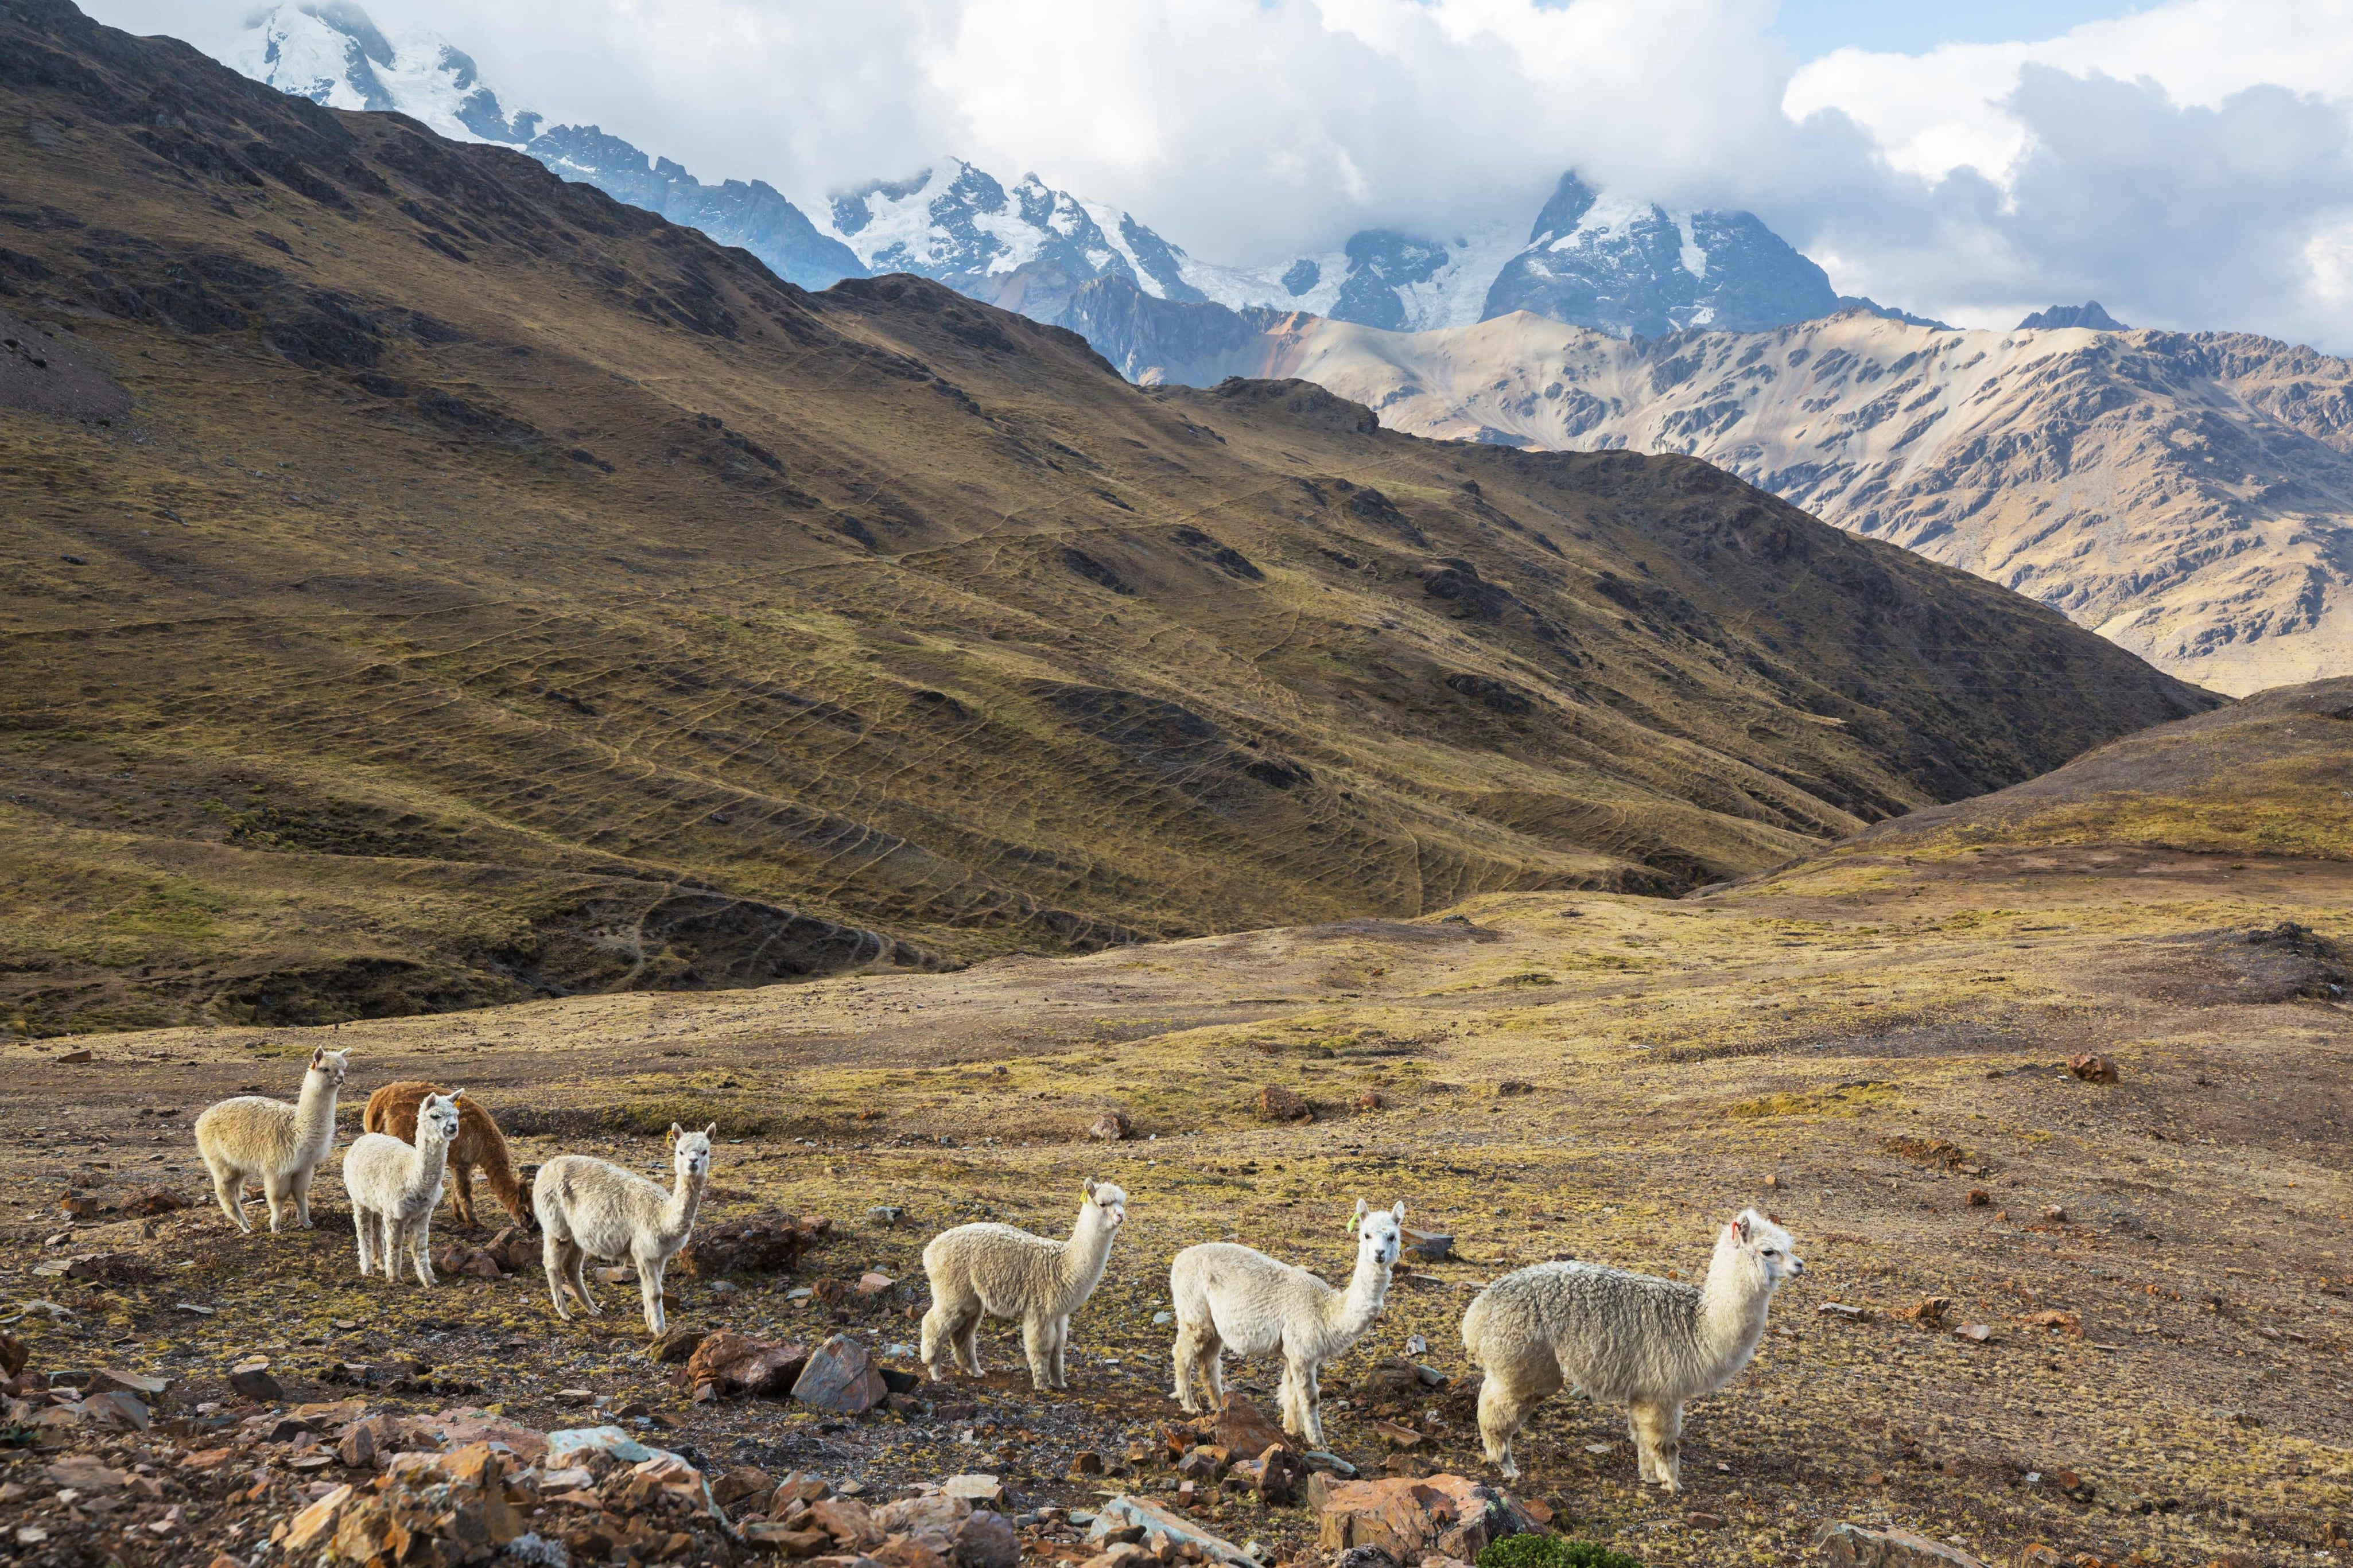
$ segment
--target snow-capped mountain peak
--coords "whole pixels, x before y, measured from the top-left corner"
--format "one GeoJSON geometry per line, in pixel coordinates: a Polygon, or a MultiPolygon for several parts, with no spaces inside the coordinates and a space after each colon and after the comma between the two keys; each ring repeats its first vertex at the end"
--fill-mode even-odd
{"type": "Polygon", "coordinates": [[[875,182],[831,195],[828,205],[832,231],[873,271],[916,271],[985,299],[996,299],[1014,275],[1043,265],[1079,283],[1109,275],[1124,277],[1154,298],[1197,300],[1203,297],[1183,279],[1184,254],[1124,211],[1050,187],[1033,172],[1008,188],[986,171],[960,158],[947,157],[905,179],[875,182]]]}
{"type": "Polygon", "coordinates": [[[494,91],[480,82],[475,60],[434,33],[418,29],[390,37],[353,0],[302,0],[275,6],[259,15],[234,47],[228,63],[249,77],[329,107],[344,110],[403,112],[452,139],[523,144],[533,139],[542,116],[527,112],[508,116],[494,91]]]}

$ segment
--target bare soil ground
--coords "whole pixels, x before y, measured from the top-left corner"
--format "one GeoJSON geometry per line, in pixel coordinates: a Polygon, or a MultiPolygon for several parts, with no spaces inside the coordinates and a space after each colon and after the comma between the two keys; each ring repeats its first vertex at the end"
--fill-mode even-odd
{"type": "MultiPolygon", "coordinates": [[[[1481,1282],[1559,1253],[1693,1276],[1723,1215],[1755,1200],[1798,1233],[1807,1261],[1750,1373],[1692,1413],[1683,1499],[1640,1488],[1617,1415],[1556,1399],[1523,1442],[1524,1494],[1550,1498],[1567,1528],[1663,1563],[1798,1560],[1825,1520],[1893,1521],[2005,1559],[2031,1542],[2142,1563],[2337,1562],[2353,1490],[2347,1008],[2329,989],[2353,877],[2344,861],[2103,845],[1972,848],[1938,840],[1915,856],[1856,849],[1696,900],[1523,893],[1474,900],[1441,919],[1354,921],[1045,960],[716,994],[613,996],[308,1031],[184,1030],[8,1047],[0,1158],[18,1198],[0,1295],[59,1300],[74,1317],[20,1321],[39,1367],[133,1363],[179,1379],[166,1413],[227,1398],[220,1380],[240,1355],[269,1354],[296,1399],[349,1395],[322,1376],[332,1363],[411,1363],[412,1390],[367,1396],[394,1410],[481,1403],[540,1429],[602,1419],[560,1389],[644,1403],[662,1438],[713,1462],[808,1468],[877,1489],[976,1468],[1004,1474],[1026,1507],[1158,1481],[1165,1470],[1080,1484],[1063,1478],[1080,1448],[1118,1456],[1169,1421],[1165,1268],[1181,1246],[1233,1236],[1335,1275],[1350,1262],[1345,1217],[1359,1195],[1458,1237],[1459,1258],[1402,1272],[1385,1318],[1331,1378],[1333,1444],[1366,1468],[1385,1462],[1360,1380],[1417,1334],[1456,1385],[1433,1395],[1437,1451],[1401,1462],[1479,1471],[1456,1323],[1481,1282]],[[793,1278],[679,1282],[683,1322],[813,1338],[843,1327],[884,1350],[916,1337],[923,1239],[980,1215],[1060,1232],[1088,1174],[1124,1185],[1132,1213],[1102,1290],[1075,1324],[1071,1394],[1032,1395],[1010,1333],[986,1335],[990,1378],[928,1390],[929,1412],[842,1422],[777,1401],[692,1405],[645,1359],[633,1319],[560,1326],[535,1276],[448,1282],[436,1293],[356,1279],[341,1188],[322,1174],[315,1233],[239,1237],[206,1208],[45,1243],[67,1190],[108,1198],[159,1184],[205,1194],[187,1125],[205,1103],[243,1089],[290,1094],[311,1044],[353,1051],[352,1116],[373,1084],[417,1075],[465,1085],[518,1126],[521,1158],[581,1149],[657,1167],[670,1121],[720,1122],[712,1219],[771,1207],[834,1216],[837,1236],[793,1278]],[[106,1247],[150,1260],[153,1282],[86,1287],[31,1276],[42,1258],[106,1247]],[[790,1288],[871,1269],[902,1282],[883,1297],[835,1310],[786,1298],[790,1288]],[[1264,1124],[1251,1108],[1270,1082],[1317,1103],[1314,1123],[1264,1124]],[[1900,1316],[1934,1295],[1992,1337],[1976,1344],[1900,1316]],[[2084,1051],[2109,1057],[2118,1082],[2081,1082],[2061,1065],[2084,1051]],[[1135,1119],[1130,1142],[1081,1141],[1106,1108],[1135,1119]],[[2290,921],[2314,934],[2254,942],[2290,921]]],[[[1313,1543],[1310,1516],[1220,1501],[1208,1522],[1295,1553],[1313,1543]]],[[[241,1521],[249,1542],[267,1510],[191,1507],[174,1557],[241,1521]]],[[[90,1542],[121,1540],[132,1512],[90,1521],[90,1542]]],[[[41,1455],[21,1454],[0,1479],[37,1481],[41,1455]]],[[[1,1511],[55,1510],[38,1483],[1,1511]]]]}

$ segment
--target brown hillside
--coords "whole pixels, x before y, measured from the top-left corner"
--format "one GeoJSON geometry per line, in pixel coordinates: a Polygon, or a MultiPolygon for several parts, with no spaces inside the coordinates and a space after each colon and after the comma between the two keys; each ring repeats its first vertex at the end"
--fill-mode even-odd
{"type": "Polygon", "coordinates": [[[495,148],[445,143],[400,116],[334,114],[245,80],[181,45],[101,29],[55,0],[0,0],[0,305],[12,357],[0,362],[0,1026],[32,1032],[213,1018],[269,1023],[434,1009],[569,990],[745,984],[884,960],[917,968],[1018,948],[1065,949],[1365,913],[1415,915],[1480,891],[1577,887],[1665,891],[1768,865],[1873,819],[2030,778],[2087,747],[2214,701],[1999,587],[1827,527],[1695,460],[1475,449],[1379,431],[1365,410],[1299,384],[1133,389],[1077,339],[902,277],[804,294],[750,259],[495,148]]]}

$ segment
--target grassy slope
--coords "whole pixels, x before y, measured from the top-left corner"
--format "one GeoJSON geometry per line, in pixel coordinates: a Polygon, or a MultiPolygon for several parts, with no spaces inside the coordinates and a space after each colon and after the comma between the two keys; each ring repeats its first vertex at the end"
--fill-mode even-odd
{"type": "Polygon", "coordinates": [[[91,28],[63,5],[15,0],[0,8],[2,309],[85,393],[0,420],[0,479],[14,521],[0,559],[0,1026],[44,1032],[210,1016],[273,1022],[454,1006],[564,990],[738,984],[887,959],[912,965],[1378,911],[1412,915],[1484,890],[1565,886],[1667,890],[1766,866],[1879,816],[2026,778],[2094,743],[2210,700],[1998,588],[1833,531],[1690,460],[1513,454],[1367,431],[1363,411],[1296,385],[1152,394],[1127,386],[1076,339],[901,278],[804,295],[733,254],[495,149],[441,143],[398,117],[332,114],[249,84],[182,47],[91,28]]]}

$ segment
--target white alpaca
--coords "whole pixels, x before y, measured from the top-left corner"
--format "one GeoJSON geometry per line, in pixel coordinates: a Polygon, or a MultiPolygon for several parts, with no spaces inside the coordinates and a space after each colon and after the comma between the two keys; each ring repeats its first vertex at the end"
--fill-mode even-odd
{"type": "Polygon", "coordinates": [[[236,1097],[215,1104],[199,1116],[194,1129],[199,1152],[212,1176],[217,1200],[224,1213],[246,1234],[252,1228],[245,1215],[244,1187],[248,1181],[260,1184],[268,1200],[270,1232],[280,1232],[290,1198],[295,1226],[310,1228],[309,1193],[315,1171],[331,1149],[334,1136],[336,1098],[348,1072],[348,1052],[319,1049],[311,1054],[296,1105],[256,1096],[236,1097]]]}
{"type": "Polygon", "coordinates": [[[1486,1454],[1508,1479],[1520,1474],[1510,1450],[1513,1437],[1536,1404],[1570,1383],[1599,1403],[1626,1405],[1641,1480],[1680,1491],[1680,1438],[1684,1402],[1726,1386],[1749,1363],[1762,1333],[1772,1296],[1781,1282],[1804,1271],[1786,1230],[1751,1208],[1729,1221],[1719,1235],[1704,1284],[1699,1287],[1583,1263],[1546,1263],[1522,1269],[1495,1281],[1470,1305],[1461,1325],[1465,1347],[1485,1373],[1477,1412],[1486,1454]]]}
{"type": "Polygon", "coordinates": [[[709,1173],[713,1123],[702,1131],[685,1132],[675,1122],[668,1132],[676,1178],[670,1192],[625,1168],[590,1156],[562,1155],[543,1164],[533,1186],[533,1205],[543,1236],[543,1263],[556,1315],[570,1321],[564,1297],[569,1291],[591,1316],[603,1312],[588,1291],[582,1269],[587,1257],[632,1264],[638,1275],[648,1329],[659,1337],[666,1329],[661,1280],[666,1265],[691,1236],[709,1173]]]}
{"type": "Polygon", "coordinates": [[[978,1375],[977,1331],[984,1316],[1021,1321],[1029,1366],[1037,1390],[1067,1388],[1066,1354],[1070,1319],[1090,1298],[1103,1276],[1116,1233],[1124,1220],[1126,1194],[1115,1185],[1086,1181],[1084,1201],[1067,1242],[1041,1237],[1004,1224],[978,1223],[953,1228],[932,1239],[922,1254],[934,1301],[922,1323],[921,1355],[933,1381],[941,1381],[940,1352],[947,1349],[962,1370],[978,1375]]]}
{"type": "Polygon", "coordinates": [[[461,1121],[456,1100],[465,1092],[459,1089],[447,1096],[428,1095],[419,1105],[414,1146],[381,1131],[364,1134],[347,1150],[343,1167],[343,1183],[352,1203],[360,1270],[364,1279],[375,1271],[378,1262],[386,1279],[396,1279],[399,1258],[408,1255],[420,1285],[429,1289],[437,1283],[428,1259],[431,1216],[442,1195],[448,1152],[461,1121]]]}
{"type": "Polygon", "coordinates": [[[1169,1282],[1176,1326],[1174,1355],[1176,1398],[1187,1413],[1199,1409],[1193,1385],[1197,1380],[1215,1407],[1225,1398],[1219,1354],[1226,1348],[1245,1358],[1280,1352],[1285,1363],[1278,1396],[1282,1426],[1314,1448],[1324,1446],[1318,1373],[1321,1364],[1345,1352],[1364,1334],[1383,1306],[1401,1243],[1402,1201],[1388,1211],[1372,1210],[1359,1199],[1354,1219],[1358,1248],[1355,1269],[1345,1290],[1336,1290],[1314,1275],[1242,1246],[1219,1242],[1187,1248],[1173,1262],[1169,1282]]]}

